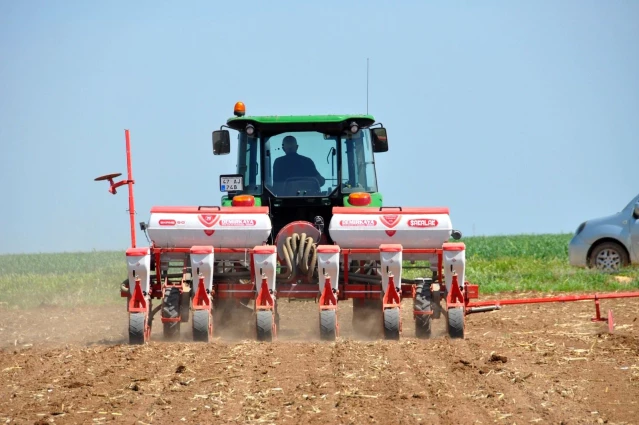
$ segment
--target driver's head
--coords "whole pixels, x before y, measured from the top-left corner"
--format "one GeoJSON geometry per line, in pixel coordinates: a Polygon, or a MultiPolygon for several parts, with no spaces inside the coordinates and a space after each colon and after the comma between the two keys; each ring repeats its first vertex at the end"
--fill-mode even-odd
{"type": "Polygon", "coordinates": [[[289,135],[284,138],[282,143],[282,147],[285,153],[288,154],[292,153],[297,152],[298,146],[296,139],[292,136],[289,135]]]}

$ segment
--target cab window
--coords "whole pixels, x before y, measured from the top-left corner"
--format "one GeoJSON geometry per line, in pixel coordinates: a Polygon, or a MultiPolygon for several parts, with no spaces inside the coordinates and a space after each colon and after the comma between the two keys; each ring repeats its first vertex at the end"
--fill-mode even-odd
{"type": "Polygon", "coordinates": [[[243,175],[244,183],[244,193],[258,195],[262,193],[261,177],[261,173],[259,165],[260,157],[260,144],[257,137],[250,137],[245,133],[240,133],[238,137],[238,144],[237,173],[243,175]]]}
{"type": "Polygon", "coordinates": [[[370,135],[370,130],[361,130],[355,134],[346,134],[341,138],[342,158],[342,192],[347,193],[359,191],[370,192],[377,192],[377,187],[374,160],[370,135]]]}

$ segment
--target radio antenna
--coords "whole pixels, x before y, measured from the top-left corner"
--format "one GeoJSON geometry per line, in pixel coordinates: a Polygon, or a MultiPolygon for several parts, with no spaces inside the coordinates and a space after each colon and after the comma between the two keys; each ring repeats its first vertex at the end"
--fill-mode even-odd
{"type": "Polygon", "coordinates": [[[369,58],[367,58],[367,65],[366,84],[366,113],[368,114],[369,94],[369,58]]]}

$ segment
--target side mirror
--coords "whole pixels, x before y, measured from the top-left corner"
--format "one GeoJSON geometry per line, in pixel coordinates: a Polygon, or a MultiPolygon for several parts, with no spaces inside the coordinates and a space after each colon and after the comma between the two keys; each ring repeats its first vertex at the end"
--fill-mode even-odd
{"type": "Polygon", "coordinates": [[[228,130],[218,130],[212,132],[213,151],[214,155],[225,155],[230,153],[230,136],[228,130]]]}
{"type": "Polygon", "coordinates": [[[379,153],[380,152],[384,152],[388,151],[388,146],[387,133],[385,128],[376,128],[371,131],[373,146],[373,152],[379,153]]]}
{"type": "Polygon", "coordinates": [[[639,203],[638,203],[634,205],[633,216],[635,219],[639,219],[639,203]]]}

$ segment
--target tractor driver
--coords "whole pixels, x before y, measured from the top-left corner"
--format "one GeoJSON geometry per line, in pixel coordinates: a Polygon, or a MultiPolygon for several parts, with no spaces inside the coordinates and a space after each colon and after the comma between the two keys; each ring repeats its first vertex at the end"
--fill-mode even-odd
{"type": "Polygon", "coordinates": [[[325,180],[317,170],[313,161],[309,158],[301,155],[297,153],[298,147],[297,141],[294,137],[289,135],[284,138],[282,144],[282,148],[286,155],[278,158],[274,161],[273,168],[273,181],[278,191],[283,191],[287,179],[292,178],[315,178],[320,187],[324,185],[325,180]]]}

